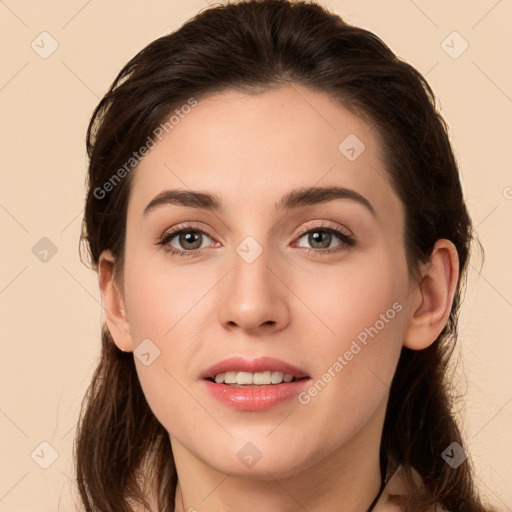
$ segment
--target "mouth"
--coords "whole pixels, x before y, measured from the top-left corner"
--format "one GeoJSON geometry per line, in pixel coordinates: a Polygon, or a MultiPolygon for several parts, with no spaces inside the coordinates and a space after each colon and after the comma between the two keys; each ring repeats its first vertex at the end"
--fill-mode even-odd
{"type": "Polygon", "coordinates": [[[240,356],[235,356],[219,362],[202,372],[200,376],[203,380],[207,380],[213,383],[234,387],[252,387],[277,386],[295,382],[309,378],[306,372],[284,361],[274,358],[266,356],[251,360],[248,360],[240,356]]]}
{"type": "Polygon", "coordinates": [[[201,373],[200,377],[205,384],[206,391],[215,399],[229,409],[241,412],[263,412],[285,403],[289,403],[295,397],[302,392],[311,378],[306,372],[292,365],[281,360],[269,357],[261,357],[257,359],[248,360],[240,356],[227,359],[215,364],[201,373]]]}

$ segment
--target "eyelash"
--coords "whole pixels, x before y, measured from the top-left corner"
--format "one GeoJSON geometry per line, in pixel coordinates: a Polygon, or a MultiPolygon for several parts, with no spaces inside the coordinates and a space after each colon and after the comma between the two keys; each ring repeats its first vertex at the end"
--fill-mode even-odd
{"type": "MultiPolygon", "coordinates": [[[[310,226],[298,236],[298,239],[313,231],[319,231],[333,234],[339,238],[342,243],[334,248],[328,249],[314,249],[302,247],[306,252],[323,256],[347,250],[356,245],[356,241],[354,237],[344,233],[337,229],[326,226],[310,226]]],[[[184,232],[193,232],[205,234],[211,238],[208,232],[198,228],[192,224],[185,224],[169,231],[163,234],[157,241],[157,245],[164,247],[167,252],[174,256],[187,257],[197,256],[201,253],[202,249],[198,249],[186,251],[182,251],[174,248],[168,244],[175,236],[184,232]]]]}

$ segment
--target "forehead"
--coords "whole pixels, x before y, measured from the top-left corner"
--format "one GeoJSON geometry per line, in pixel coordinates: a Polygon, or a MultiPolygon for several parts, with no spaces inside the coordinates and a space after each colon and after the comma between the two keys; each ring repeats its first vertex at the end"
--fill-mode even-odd
{"type": "Polygon", "coordinates": [[[390,183],[381,158],[381,150],[375,129],[326,95],[296,85],[255,94],[230,91],[214,94],[198,101],[196,106],[175,117],[172,127],[143,159],[135,171],[129,207],[129,215],[141,215],[148,202],[165,189],[201,190],[213,193],[221,198],[223,208],[241,211],[252,207],[260,209],[267,205],[272,208],[286,192],[294,188],[337,185],[356,190],[374,204],[394,215],[399,215],[400,205],[390,183]]]}

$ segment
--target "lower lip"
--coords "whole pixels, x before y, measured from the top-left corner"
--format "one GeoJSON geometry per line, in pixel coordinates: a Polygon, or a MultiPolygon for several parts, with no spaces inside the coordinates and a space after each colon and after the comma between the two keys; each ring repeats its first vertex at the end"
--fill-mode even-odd
{"type": "Polygon", "coordinates": [[[280,404],[292,398],[300,393],[304,388],[310,379],[306,378],[294,382],[254,387],[237,387],[216,383],[209,380],[204,381],[208,391],[211,395],[225,405],[232,408],[243,411],[260,411],[267,410],[280,404]]]}

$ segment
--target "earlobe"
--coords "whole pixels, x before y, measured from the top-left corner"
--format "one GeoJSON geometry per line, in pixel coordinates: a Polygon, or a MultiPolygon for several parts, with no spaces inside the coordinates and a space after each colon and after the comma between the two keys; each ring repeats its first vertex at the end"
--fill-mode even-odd
{"type": "Polygon", "coordinates": [[[115,259],[109,249],[101,253],[98,263],[98,275],[99,283],[107,326],[117,347],[124,352],[129,352],[133,350],[128,320],[126,314],[123,295],[114,277],[114,265],[115,259]]]}
{"type": "Polygon", "coordinates": [[[413,350],[420,350],[428,347],[436,340],[448,321],[459,277],[459,262],[457,250],[451,240],[441,239],[436,242],[429,261],[423,266],[422,275],[416,289],[412,293],[412,298],[407,327],[404,336],[404,346],[413,350]]]}

